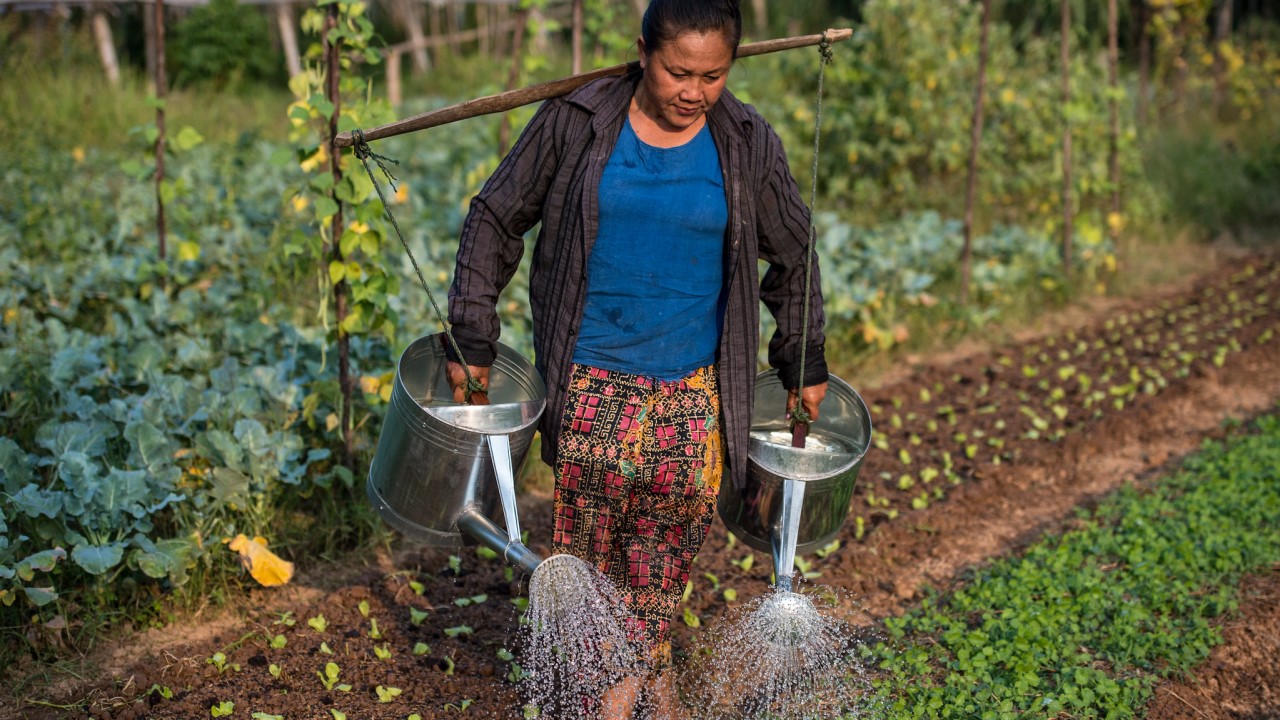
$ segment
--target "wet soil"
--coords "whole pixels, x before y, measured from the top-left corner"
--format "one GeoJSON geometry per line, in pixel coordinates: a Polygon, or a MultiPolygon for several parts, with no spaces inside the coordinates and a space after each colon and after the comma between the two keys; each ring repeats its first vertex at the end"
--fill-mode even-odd
{"type": "MultiPolygon", "coordinates": [[[[1071,522],[1073,509],[1163,470],[1230,425],[1275,408],[1280,395],[1280,260],[1255,257],[1231,263],[1194,283],[1120,304],[1042,337],[897,373],[891,384],[863,390],[876,428],[875,445],[863,465],[848,521],[825,552],[805,557],[811,584],[841,588],[840,599],[867,623],[910,607],[925,584],[945,589],[963,581],[965,569],[1012,552],[1071,522]]],[[[527,582],[497,560],[404,543],[360,568],[311,569],[285,590],[255,590],[244,605],[255,609],[239,616],[198,619],[120,643],[104,656],[99,677],[70,681],[48,695],[68,707],[30,704],[15,709],[17,717],[168,718],[210,717],[210,707],[233,702],[233,717],[329,718],[337,711],[350,718],[521,717],[513,651],[527,582]],[[337,665],[336,680],[323,675],[329,662],[337,665]]],[[[1159,687],[1151,717],[1274,718],[1280,679],[1274,640],[1279,636],[1275,571],[1246,583],[1242,613],[1226,621],[1223,645],[1193,679],[1159,687]]],[[[673,632],[678,657],[689,650],[733,608],[769,590],[772,560],[736,539],[717,521],[691,576],[693,586],[673,632]]],[[[524,497],[523,525],[532,531],[532,548],[547,553],[550,498],[535,492],[524,497]]]]}

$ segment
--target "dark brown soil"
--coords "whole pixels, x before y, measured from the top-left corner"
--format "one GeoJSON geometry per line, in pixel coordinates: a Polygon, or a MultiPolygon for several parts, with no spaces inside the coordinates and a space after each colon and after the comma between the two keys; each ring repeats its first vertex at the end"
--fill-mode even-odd
{"type": "MultiPolygon", "coordinates": [[[[923,584],[946,588],[976,563],[1013,552],[1069,521],[1074,508],[1165,467],[1223,430],[1223,424],[1274,409],[1280,396],[1280,262],[1265,257],[1235,262],[1190,286],[1112,307],[1107,315],[1019,344],[914,368],[888,385],[864,391],[879,441],[863,466],[849,521],[829,554],[808,557],[814,583],[840,588],[868,622],[909,607],[923,584]]],[[[407,544],[359,569],[315,570],[282,591],[255,591],[248,599],[248,619],[198,619],[121,644],[101,661],[101,677],[69,681],[49,694],[75,709],[32,704],[16,709],[24,717],[208,718],[213,704],[234,702],[234,719],[258,713],[294,718],[328,718],[334,708],[353,718],[447,717],[519,718],[520,703],[503,650],[514,650],[522,583],[499,562],[462,551],[451,568],[450,552],[407,544]],[[332,661],[349,690],[326,689],[319,674],[332,661]],[[307,622],[322,613],[328,624],[321,632],[307,622]],[[222,672],[209,661],[219,651],[227,657],[222,672]],[[380,703],[378,687],[402,691],[380,703]],[[412,652],[418,642],[430,648],[419,656],[412,652]],[[347,574],[336,583],[326,572],[347,574]],[[414,625],[413,611],[428,613],[414,625]]],[[[1275,575],[1247,583],[1242,615],[1228,622],[1224,645],[1191,684],[1160,686],[1152,717],[1262,718],[1275,716],[1280,676],[1275,575]],[[1235,714],[1210,714],[1211,704],[1235,714]]],[[[718,521],[696,564],[693,591],[684,606],[699,627],[677,621],[676,648],[686,651],[731,608],[767,591],[772,570],[770,558],[733,540],[718,521]],[[736,602],[726,602],[724,590],[736,590],[736,602]]],[[[550,510],[547,496],[526,495],[522,523],[533,532],[533,549],[545,553],[550,510]]]]}

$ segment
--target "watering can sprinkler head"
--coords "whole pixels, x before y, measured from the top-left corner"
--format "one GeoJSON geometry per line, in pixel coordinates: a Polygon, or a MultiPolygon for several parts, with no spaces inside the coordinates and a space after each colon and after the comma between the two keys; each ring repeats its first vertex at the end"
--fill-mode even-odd
{"type": "Polygon", "coordinates": [[[762,630],[763,640],[772,646],[790,648],[801,647],[808,643],[821,625],[821,619],[818,611],[809,598],[776,585],[775,591],[763,601],[756,611],[762,630]]]}

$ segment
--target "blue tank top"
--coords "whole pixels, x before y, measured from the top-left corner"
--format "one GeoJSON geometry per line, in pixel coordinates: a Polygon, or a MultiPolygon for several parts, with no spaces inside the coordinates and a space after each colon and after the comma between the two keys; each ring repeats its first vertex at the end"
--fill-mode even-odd
{"type": "Polygon", "coordinates": [[[714,362],[723,318],[724,240],[729,214],[717,148],[706,125],[692,140],[678,147],[660,148],[644,144],[627,121],[604,171],[599,188],[599,231],[588,262],[586,303],[573,359],[576,363],[671,381],[714,362]]]}

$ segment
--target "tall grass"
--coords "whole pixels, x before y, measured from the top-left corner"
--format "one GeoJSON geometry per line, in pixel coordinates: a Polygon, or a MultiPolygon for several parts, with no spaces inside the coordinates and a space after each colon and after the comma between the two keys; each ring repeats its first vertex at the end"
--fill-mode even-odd
{"type": "MultiPolygon", "coordinates": [[[[0,84],[0,127],[5,137],[4,147],[10,152],[38,153],[79,149],[122,150],[131,142],[130,130],[155,121],[153,91],[142,72],[122,64],[120,85],[109,86],[86,27],[64,34],[18,30],[16,18],[0,18],[0,41],[8,46],[0,56],[0,71],[7,80],[0,84]]],[[[176,129],[188,124],[210,141],[232,143],[247,134],[283,140],[288,128],[285,109],[292,98],[287,89],[248,84],[235,91],[213,93],[201,87],[171,89],[165,103],[167,127],[176,129]]]]}
{"type": "Polygon", "coordinates": [[[1202,115],[1185,119],[1181,123],[1161,125],[1143,145],[1148,178],[1164,199],[1168,218],[1176,225],[1189,228],[1206,238],[1213,238],[1226,234],[1236,241],[1277,243],[1280,232],[1280,97],[1272,96],[1266,111],[1254,114],[1251,119],[1224,125],[1202,115]]]}

